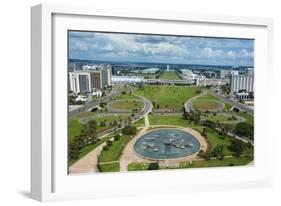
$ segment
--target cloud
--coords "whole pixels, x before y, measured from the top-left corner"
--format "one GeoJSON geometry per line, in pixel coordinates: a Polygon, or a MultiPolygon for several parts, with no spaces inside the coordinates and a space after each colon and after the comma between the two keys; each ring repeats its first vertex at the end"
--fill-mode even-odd
{"type": "Polygon", "coordinates": [[[239,52],[239,56],[242,57],[253,57],[253,53],[251,50],[251,52],[245,49],[243,49],[239,52]]]}
{"type": "Polygon", "coordinates": [[[69,42],[70,58],[83,59],[110,60],[135,61],[143,61],[147,62],[151,61],[169,63],[186,63],[199,62],[203,64],[220,64],[222,63],[231,65],[232,64],[238,65],[243,62],[249,62],[249,64],[253,64],[253,40],[216,38],[206,37],[188,37],[174,36],[152,35],[128,34],[112,33],[90,32],[69,32],[69,42]]]}
{"type": "Polygon", "coordinates": [[[202,52],[202,56],[205,57],[218,57],[222,56],[223,52],[223,51],[219,49],[217,50],[213,49],[209,47],[207,47],[203,49],[202,52]]]}

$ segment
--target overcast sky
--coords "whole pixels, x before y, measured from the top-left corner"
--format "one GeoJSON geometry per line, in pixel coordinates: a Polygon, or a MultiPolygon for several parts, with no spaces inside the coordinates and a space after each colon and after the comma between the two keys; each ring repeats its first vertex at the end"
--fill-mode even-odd
{"type": "Polygon", "coordinates": [[[127,34],[109,33],[87,32],[73,32],[69,32],[69,58],[75,59],[113,61],[149,62],[162,63],[173,63],[196,64],[219,65],[242,66],[253,66],[254,58],[254,40],[238,39],[214,38],[192,37],[165,36],[155,35],[145,35],[127,34]]]}

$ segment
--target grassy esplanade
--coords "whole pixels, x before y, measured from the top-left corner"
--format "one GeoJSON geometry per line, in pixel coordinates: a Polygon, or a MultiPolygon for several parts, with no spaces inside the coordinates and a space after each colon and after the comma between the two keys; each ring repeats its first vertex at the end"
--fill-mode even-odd
{"type": "Polygon", "coordinates": [[[192,105],[193,108],[197,110],[203,111],[208,110],[214,110],[219,109],[222,104],[222,103],[214,101],[206,100],[195,100],[192,105]]]}
{"type": "Polygon", "coordinates": [[[167,109],[182,110],[184,102],[185,102],[190,98],[196,95],[196,88],[194,87],[178,86],[156,85],[148,85],[143,88],[138,89],[136,93],[141,96],[143,96],[151,101],[154,105],[154,109],[167,109]]]}
{"type": "Polygon", "coordinates": [[[113,102],[111,105],[111,106],[113,109],[128,110],[136,110],[138,111],[142,109],[143,107],[143,102],[139,101],[136,101],[132,99],[130,100],[125,100],[121,101],[121,100],[113,102]]]}
{"type": "Polygon", "coordinates": [[[174,71],[164,71],[160,76],[159,78],[161,79],[172,80],[179,80],[182,78],[174,71]]]}

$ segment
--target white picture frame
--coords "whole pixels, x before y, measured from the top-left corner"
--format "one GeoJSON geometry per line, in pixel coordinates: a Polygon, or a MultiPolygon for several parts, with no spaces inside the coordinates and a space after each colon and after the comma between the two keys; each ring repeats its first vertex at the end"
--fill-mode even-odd
{"type": "Polygon", "coordinates": [[[273,19],[266,18],[176,13],[164,13],[143,11],[121,10],[106,8],[94,8],[90,7],[50,4],[41,4],[31,8],[31,67],[31,92],[32,96],[31,101],[31,191],[32,198],[42,201],[64,200],[132,195],[197,191],[210,191],[216,189],[232,189],[273,186],[273,142],[274,136],[270,129],[269,114],[267,110],[272,103],[261,96],[266,92],[270,95],[273,85],[269,77],[273,75],[273,19]],[[126,32],[177,34],[183,32],[182,34],[210,36],[238,37],[253,38],[257,40],[255,55],[255,69],[257,68],[255,79],[256,100],[255,107],[255,163],[254,167],[226,168],[169,170],[163,171],[87,175],[79,176],[71,176],[67,175],[66,142],[67,138],[66,133],[67,112],[66,103],[66,76],[67,69],[57,69],[65,66],[66,61],[67,45],[64,34],[69,29],[126,32]],[[182,30],[186,25],[193,27],[192,31],[182,30]],[[155,23],[159,26],[156,31],[155,23]]]}

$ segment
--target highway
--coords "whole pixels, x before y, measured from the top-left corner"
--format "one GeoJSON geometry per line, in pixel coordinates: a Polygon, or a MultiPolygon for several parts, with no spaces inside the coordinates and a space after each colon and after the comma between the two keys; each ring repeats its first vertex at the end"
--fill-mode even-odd
{"type": "Polygon", "coordinates": [[[121,91],[119,91],[115,90],[117,91],[112,91],[112,93],[108,96],[103,97],[100,99],[96,101],[93,101],[85,103],[84,105],[78,108],[71,111],[69,111],[69,117],[71,117],[81,112],[83,112],[95,107],[99,105],[101,102],[110,100],[115,97],[120,95],[121,93],[121,91]]]}
{"type": "Polygon", "coordinates": [[[254,109],[250,107],[248,107],[248,106],[236,101],[229,99],[222,95],[214,92],[210,90],[208,90],[208,92],[225,102],[238,108],[243,111],[247,111],[247,113],[253,116],[254,114],[254,109]]]}

